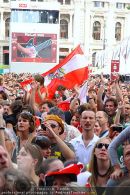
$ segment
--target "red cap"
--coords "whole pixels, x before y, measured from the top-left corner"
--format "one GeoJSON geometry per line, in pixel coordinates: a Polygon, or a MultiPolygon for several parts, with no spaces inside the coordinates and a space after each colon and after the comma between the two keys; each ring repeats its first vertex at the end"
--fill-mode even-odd
{"type": "Polygon", "coordinates": [[[79,164],[72,164],[58,171],[54,172],[48,172],[50,173],[46,174],[47,178],[49,176],[60,175],[64,175],[68,174],[69,176],[69,174],[78,175],[84,167],[85,166],[81,163],[77,163],[79,164]]]}

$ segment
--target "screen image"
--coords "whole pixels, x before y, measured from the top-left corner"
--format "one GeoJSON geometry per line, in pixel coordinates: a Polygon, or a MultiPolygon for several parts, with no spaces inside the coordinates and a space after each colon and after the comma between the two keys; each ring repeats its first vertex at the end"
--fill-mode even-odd
{"type": "Polygon", "coordinates": [[[54,63],[56,62],[57,48],[57,34],[53,34],[35,33],[14,33],[13,31],[12,36],[11,48],[12,50],[11,61],[14,62],[41,62],[50,63],[54,63]]]}

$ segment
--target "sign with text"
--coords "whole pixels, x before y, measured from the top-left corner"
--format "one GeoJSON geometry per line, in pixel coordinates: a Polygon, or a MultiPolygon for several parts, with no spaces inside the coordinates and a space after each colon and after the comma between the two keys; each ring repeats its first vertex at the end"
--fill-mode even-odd
{"type": "Polygon", "coordinates": [[[116,80],[117,76],[119,72],[120,62],[119,60],[111,60],[111,80],[116,80]]]}

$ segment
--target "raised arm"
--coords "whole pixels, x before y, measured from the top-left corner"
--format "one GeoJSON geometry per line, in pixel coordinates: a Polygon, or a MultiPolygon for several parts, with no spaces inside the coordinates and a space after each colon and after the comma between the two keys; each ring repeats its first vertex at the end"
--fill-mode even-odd
{"type": "Polygon", "coordinates": [[[35,101],[35,94],[38,87],[35,81],[31,83],[33,84],[31,85],[32,89],[30,96],[29,103],[29,105],[33,108],[35,112],[39,111],[39,109],[36,104],[35,101]]]}
{"type": "Polygon", "coordinates": [[[56,134],[48,123],[46,121],[45,126],[47,127],[48,133],[50,133],[54,138],[57,144],[60,149],[62,154],[66,160],[74,159],[75,158],[75,154],[74,153],[66,144],[61,138],[57,135],[56,134]]]}
{"type": "Polygon", "coordinates": [[[118,79],[115,83],[116,95],[118,101],[123,101],[122,91],[121,90],[118,83],[118,79]]]}
{"type": "Polygon", "coordinates": [[[40,85],[38,83],[37,92],[38,90],[38,95],[42,104],[43,100],[44,101],[47,96],[48,92],[47,88],[44,88],[47,90],[45,92],[41,93],[40,89],[40,85]]]}
{"type": "Polygon", "coordinates": [[[5,124],[2,113],[0,113],[0,145],[3,146],[4,149],[6,150],[10,164],[10,167],[14,166],[12,164],[11,158],[8,151],[7,150],[5,142],[5,134],[4,133],[5,129],[5,125],[4,122],[5,124]]]}
{"type": "Polygon", "coordinates": [[[105,85],[105,81],[102,73],[101,74],[101,84],[97,93],[97,109],[98,111],[102,111],[104,106],[103,103],[102,97],[104,92],[105,85]]]}
{"type": "Polygon", "coordinates": [[[114,169],[114,171],[112,175],[111,174],[111,178],[116,179],[123,175],[123,172],[122,172],[118,161],[117,148],[122,144],[129,139],[130,139],[130,127],[128,127],[125,129],[115,138],[114,139],[110,144],[108,150],[112,165],[113,165],[114,169]]]}
{"type": "Polygon", "coordinates": [[[120,123],[120,119],[122,112],[123,108],[124,110],[124,106],[123,102],[119,102],[118,107],[115,118],[114,119],[114,124],[119,124],[120,123]]]}
{"type": "Polygon", "coordinates": [[[104,106],[103,103],[102,96],[104,92],[104,85],[100,85],[100,87],[97,93],[97,109],[98,111],[102,111],[104,106]]]}

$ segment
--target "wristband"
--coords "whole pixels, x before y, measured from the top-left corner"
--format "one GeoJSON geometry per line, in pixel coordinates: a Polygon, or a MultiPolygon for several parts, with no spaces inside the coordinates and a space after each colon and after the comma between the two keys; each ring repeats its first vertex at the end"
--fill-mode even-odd
{"type": "Polygon", "coordinates": [[[0,127],[0,130],[5,130],[5,128],[4,127],[0,127]]]}

